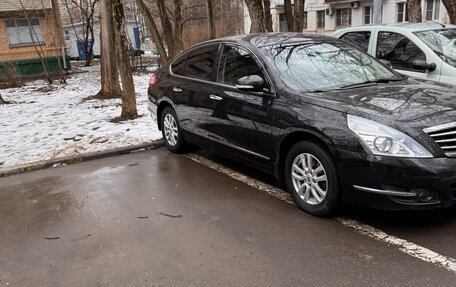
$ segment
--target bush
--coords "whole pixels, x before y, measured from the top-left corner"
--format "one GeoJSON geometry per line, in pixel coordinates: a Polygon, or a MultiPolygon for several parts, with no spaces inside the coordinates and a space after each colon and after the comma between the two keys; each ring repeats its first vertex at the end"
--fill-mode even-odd
{"type": "Polygon", "coordinates": [[[6,88],[19,87],[23,85],[23,80],[21,75],[17,66],[18,65],[13,62],[4,62],[0,63],[0,88],[6,88]]]}

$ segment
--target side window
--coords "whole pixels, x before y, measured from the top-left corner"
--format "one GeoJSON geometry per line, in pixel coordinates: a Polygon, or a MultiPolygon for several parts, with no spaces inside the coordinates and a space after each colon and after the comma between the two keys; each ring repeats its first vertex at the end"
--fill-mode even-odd
{"type": "Polygon", "coordinates": [[[231,46],[224,46],[223,52],[219,67],[218,77],[217,82],[229,85],[235,86],[237,83],[239,78],[250,75],[258,75],[265,79],[263,74],[259,66],[252,56],[249,52],[239,47],[231,46]]]}
{"type": "Polygon", "coordinates": [[[362,50],[366,52],[368,51],[369,44],[371,33],[372,32],[364,31],[362,32],[350,32],[343,35],[340,39],[343,40],[348,43],[353,45],[362,50]]]}
{"type": "Polygon", "coordinates": [[[190,53],[186,61],[185,66],[184,76],[209,81],[211,81],[214,70],[213,69],[216,61],[218,49],[218,45],[198,49],[190,53]]]}
{"type": "Polygon", "coordinates": [[[188,54],[185,55],[178,59],[171,65],[171,69],[173,73],[179,75],[183,75],[184,73],[185,64],[188,54]]]}
{"type": "Polygon", "coordinates": [[[408,38],[402,35],[396,33],[388,32],[380,32],[378,35],[377,53],[376,55],[378,59],[383,59],[391,62],[393,68],[395,69],[410,70],[412,71],[425,72],[421,70],[414,69],[412,64],[414,60],[422,60],[426,61],[426,57],[424,53],[408,38]]]}

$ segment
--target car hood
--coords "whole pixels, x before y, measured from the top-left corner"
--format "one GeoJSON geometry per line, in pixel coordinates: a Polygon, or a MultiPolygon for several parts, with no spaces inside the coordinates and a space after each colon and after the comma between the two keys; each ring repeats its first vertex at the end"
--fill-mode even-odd
{"type": "Polygon", "coordinates": [[[456,90],[454,86],[424,80],[412,79],[408,79],[398,82],[393,82],[343,90],[318,93],[303,93],[301,99],[305,102],[322,106],[338,111],[363,117],[387,124],[392,126],[396,126],[403,122],[410,126],[428,127],[456,121],[456,90]]]}

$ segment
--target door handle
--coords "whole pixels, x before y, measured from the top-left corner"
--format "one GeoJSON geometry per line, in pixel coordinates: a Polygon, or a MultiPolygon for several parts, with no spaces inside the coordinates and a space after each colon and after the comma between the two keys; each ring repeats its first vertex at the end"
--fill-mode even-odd
{"type": "Polygon", "coordinates": [[[182,91],[182,89],[177,87],[173,87],[173,92],[181,93],[182,91]]]}
{"type": "Polygon", "coordinates": [[[212,94],[208,97],[210,97],[210,99],[219,101],[223,99],[222,97],[212,94]]]}

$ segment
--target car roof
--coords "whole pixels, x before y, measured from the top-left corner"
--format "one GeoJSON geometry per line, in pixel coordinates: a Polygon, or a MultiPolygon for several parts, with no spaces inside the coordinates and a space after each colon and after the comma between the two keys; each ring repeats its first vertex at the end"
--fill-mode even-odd
{"type": "Polygon", "coordinates": [[[224,42],[232,42],[248,44],[253,46],[258,47],[273,45],[287,44],[299,42],[315,41],[320,42],[327,42],[334,41],[333,37],[323,35],[302,33],[281,32],[279,33],[258,33],[225,37],[203,42],[201,44],[217,43],[224,42]]]}
{"type": "MultiPolygon", "coordinates": [[[[450,24],[446,25],[433,22],[424,22],[422,23],[407,23],[385,24],[370,24],[357,27],[352,27],[354,28],[367,27],[389,27],[398,29],[403,30],[407,30],[411,32],[416,32],[430,30],[439,30],[449,28],[456,28],[456,25],[452,25],[450,24]]],[[[344,29],[340,29],[343,30],[349,30],[353,28],[346,28],[344,29]]]]}

